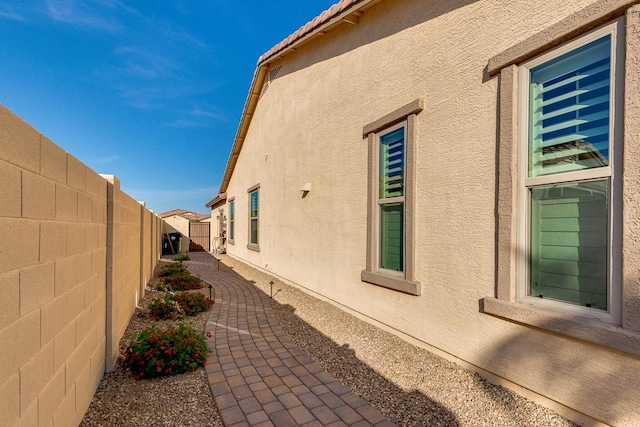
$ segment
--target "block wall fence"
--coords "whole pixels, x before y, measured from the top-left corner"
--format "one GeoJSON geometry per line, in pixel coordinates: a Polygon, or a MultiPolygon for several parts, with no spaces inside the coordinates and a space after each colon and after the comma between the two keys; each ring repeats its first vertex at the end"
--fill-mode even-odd
{"type": "Polygon", "coordinates": [[[56,145],[0,104],[0,426],[70,426],[79,424],[105,371],[113,370],[118,354],[118,344],[160,257],[162,220],[122,191],[117,177],[98,174],[56,145]]]}

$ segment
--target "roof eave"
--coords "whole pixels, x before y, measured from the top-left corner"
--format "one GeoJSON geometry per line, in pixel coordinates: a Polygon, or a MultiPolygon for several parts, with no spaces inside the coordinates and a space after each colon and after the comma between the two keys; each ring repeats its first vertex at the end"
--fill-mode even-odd
{"type": "MultiPolygon", "coordinates": [[[[259,58],[241,116],[240,121],[219,189],[219,193],[225,193],[227,189],[254,113],[260,96],[260,92],[267,74],[269,64],[275,60],[279,59],[292,52],[296,51],[301,45],[318,36],[324,36],[326,32],[341,24],[357,24],[363,10],[383,0],[355,0],[334,16],[330,18],[325,22],[314,27],[314,24],[322,15],[311,21],[273,48],[268,51],[259,58]],[[305,32],[307,26],[311,26],[305,34],[299,36],[299,32],[305,32]]],[[[325,12],[331,11],[335,5],[325,12]]]]}

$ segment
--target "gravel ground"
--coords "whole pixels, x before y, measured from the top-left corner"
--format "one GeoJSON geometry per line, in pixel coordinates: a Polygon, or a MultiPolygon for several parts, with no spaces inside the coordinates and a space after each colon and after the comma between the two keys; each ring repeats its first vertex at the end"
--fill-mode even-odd
{"type": "MultiPolygon", "coordinates": [[[[328,372],[400,426],[497,426],[501,427],[544,426],[577,426],[552,411],[542,407],[502,387],[490,384],[480,376],[363,321],[278,280],[231,258],[225,256],[223,269],[232,270],[257,284],[265,293],[269,293],[269,280],[275,281],[274,313],[296,344],[328,372]]],[[[158,379],[136,381],[118,365],[114,371],[105,375],[80,426],[224,426],[210,392],[203,368],[188,374],[158,379]]],[[[128,344],[127,337],[149,325],[152,320],[145,315],[148,302],[160,293],[148,291],[132,319],[120,345],[121,355],[128,344]]],[[[194,318],[193,326],[201,330],[206,322],[207,312],[194,318]]]]}
{"type": "Polygon", "coordinates": [[[507,427],[538,426],[577,426],[561,416],[503,387],[491,384],[480,376],[361,320],[333,306],[229,257],[225,257],[224,262],[240,275],[252,281],[266,293],[270,292],[269,281],[274,280],[274,311],[286,332],[291,336],[295,343],[329,373],[379,410],[392,421],[402,426],[503,426],[507,427]]]}
{"type": "MultiPolygon", "coordinates": [[[[224,426],[210,391],[204,368],[200,368],[195,371],[175,376],[136,381],[131,373],[123,369],[119,362],[115,370],[104,376],[86,414],[81,423],[81,427],[98,426],[167,426],[220,427],[224,426]]],[[[142,330],[155,322],[161,326],[178,323],[170,320],[156,321],[147,315],[149,302],[163,293],[147,290],[131,320],[120,343],[120,357],[123,357],[131,335],[142,330]]],[[[203,330],[208,316],[208,312],[189,318],[191,326],[198,330],[203,330]]],[[[149,286],[153,289],[158,277],[154,277],[149,286]]],[[[167,263],[159,263],[158,269],[167,263]]]]}

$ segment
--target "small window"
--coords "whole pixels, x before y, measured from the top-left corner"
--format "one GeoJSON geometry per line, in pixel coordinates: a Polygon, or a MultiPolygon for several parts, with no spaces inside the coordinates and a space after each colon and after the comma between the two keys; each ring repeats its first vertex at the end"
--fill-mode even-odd
{"type": "Polygon", "coordinates": [[[364,127],[363,135],[367,137],[369,146],[369,174],[371,178],[368,184],[367,247],[367,264],[361,275],[362,281],[414,295],[420,295],[421,289],[415,277],[414,239],[415,195],[415,137],[417,126],[417,115],[423,108],[423,99],[418,99],[364,127]]]}
{"type": "Polygon", "coordinates": [[[257,185],[248,189],[249,197],[249,236],[248,247],[249,249],[259,251],[259,185],[257,185]]]}
{"type": "Polygon", "coordinates": [[[233,199],[229,201],[229,242],[230,244],[234,244],[235,234],[235,200],[233,199]]]}

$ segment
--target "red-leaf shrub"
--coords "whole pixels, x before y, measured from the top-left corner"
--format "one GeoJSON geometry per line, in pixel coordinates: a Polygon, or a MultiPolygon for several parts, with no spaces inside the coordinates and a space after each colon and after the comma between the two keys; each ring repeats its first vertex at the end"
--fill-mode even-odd
{"type": "Polygon", "coordinates": [[[132,336],[132,340],[125,352],[123,366],[131,371],[136,380],[144,378],[152,378],[162,376],[175,375],[186,372],[192,371],[205,364],[208,355],[210,351],[206,343],[206,339],[204,334],[180,323],[176,326],[169,326],[165,329],[161,329],[154,325],[132,336]]]}

